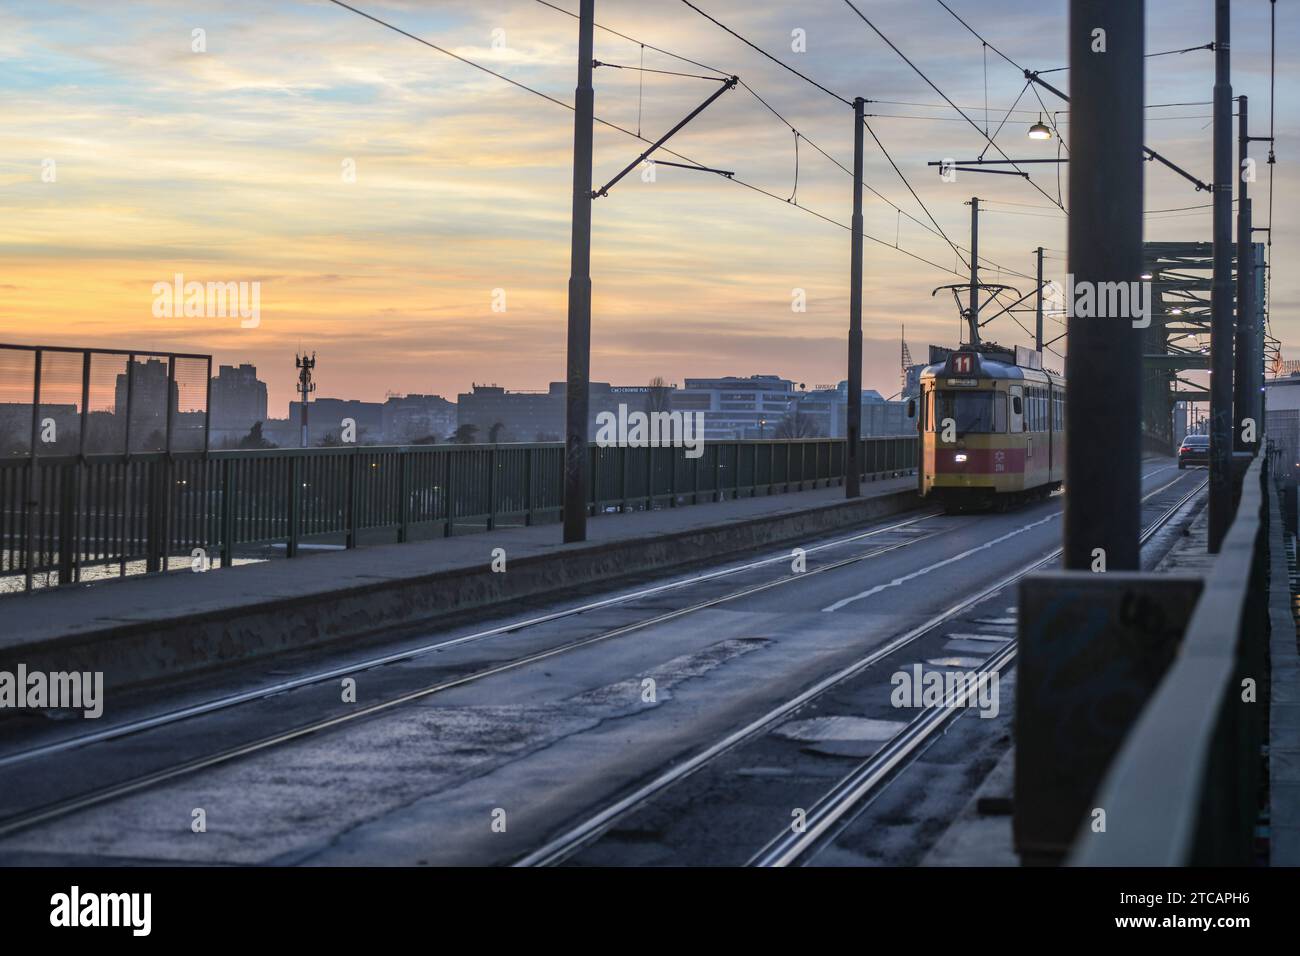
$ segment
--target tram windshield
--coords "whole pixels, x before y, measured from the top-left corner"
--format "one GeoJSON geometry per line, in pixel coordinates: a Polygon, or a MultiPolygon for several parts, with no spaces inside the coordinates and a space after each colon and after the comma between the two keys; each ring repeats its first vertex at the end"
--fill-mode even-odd
{"type": "Polygon", "coordinates": [[[957,433],[998,433],[1006,431],[1006,403],[1004,394],[991,391],[961,391],[949,390],[930,393],[936,406],[935,413],[928,416],[931,431],[941,429],[943,421],[949,418],[953,419],[957,433]]]}

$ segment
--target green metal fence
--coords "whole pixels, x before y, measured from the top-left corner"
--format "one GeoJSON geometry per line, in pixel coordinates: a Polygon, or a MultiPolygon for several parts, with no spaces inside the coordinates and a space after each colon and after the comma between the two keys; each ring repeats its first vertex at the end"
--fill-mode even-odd
{"type": "MultiPolygon", "coordinates": [[[[562,503],[564,445],[530,444],[316,448],[195,453],[49,457],[0,460],[0,583],[11,592],[203,563],[209,568],[277,556],[294,557],[306,550],[409,541],[559,520],[562,503]]],[[[822,487],[843,482],[845,443],[841,440],[810,440],[705,442],[700,457],[688,458],[683,448],[592,447],[590,510],[594,514],[673,507],[822,487]]],[[[904,473],[917,467],[917,439],[912,436],[864,439],[861,457],[865,479],[904,473]]]]}

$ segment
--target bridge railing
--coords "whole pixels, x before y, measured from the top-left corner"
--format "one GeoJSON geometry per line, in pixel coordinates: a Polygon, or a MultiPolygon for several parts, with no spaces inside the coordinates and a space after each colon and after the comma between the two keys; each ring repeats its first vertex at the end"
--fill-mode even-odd
{"type": "Polygon", "coordinates": [[[1238,509],[1185,630],[1180,648],[1108,769],[1093,805],[1105,813],[1106,831],[1093,833],[1096,816],[1090,816],[1070,858],[1072,864],[1088,866],[1251,865],[1255,856],[1254,843],[1262,769],[1261,746],[1268,713],[1265,655],[1271,625],[1294,628],[1288,613],[1269,615],[1280,595],[1284,612],[1290,598],[1280,523],[1263,455],[1256,457],[1244,476],[1238,509]]]}
{"type": "MultiPolygon", "coordinates": [[[[16,591],[203,563],[205,567],[228,566],[238,560],[297,555],[304,550],[409,541],[559,520],[562,506],[564,445],[541,444],[376,446],[27,458],[0,461],[0,591],[16,591]]],[[[846,445],[842,439],[705,442],[694,459],[682,448],[591,447],[591,513],[645,510],[796,491],[842,483],[846,445]]],[[[864,478],[904,473],[917,467],[916,437],[864,438],[861,451],[864,478]]]]}

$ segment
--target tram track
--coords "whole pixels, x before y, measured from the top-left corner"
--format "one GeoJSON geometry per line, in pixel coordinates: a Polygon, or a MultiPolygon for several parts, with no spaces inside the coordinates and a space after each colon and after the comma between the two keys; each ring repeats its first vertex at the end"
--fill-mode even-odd
{"type": "MultiPolygon", "coordinates": [[[[970,703],[970,694],[946,694],[939,704],[929,706],[877,752],[860,763],[839,781],[807,812],[802,829],[785,828],[748,861],[751,866],[780,867],[805,862],[832,841],[864,807],[867,800],[872,797],[941,730],[964,713],[970,703]]],[[[1188,492],[1140,534],[1139,545],[1145,544],[1208,485],[1208,478],[1188,492]]],[[[1012,640],[975,670],[977,680],[995,679],[998,673],[1014,661],[1017,652],[1016,643],[1012,640]]],[[[1061,555],[1061,548],[1042,563],[1047,563],[1061,555]]]]}
{"type": "MultiPolygon", "coordinates": [[[[596,601],[450,638],[313,672],[234,694],[230,694],[48,743],[0,754],[0,769],[97,743],[105,742],[184,721],[324,682],[362,673],[375,668],[412,660],[456,647],[520,631],[598,610],[609,608],[790,560],[790,553],[786,551],[769,557],[675,580],[596,601]]],[[[922,521],[945,515],[938,510],[879,528],[804,548],[805,556],[914,525],[922,521]]],[[[865,559],[875,552],[870,552],[848,561],[865,559]]]]}
{"type": "MultiPolygon", "coordinates": [[[[938,532],[930,532],[895,541],[772,580],[748,586],[596,633],[411,690],[341,714],[337,713],[188,760],[175,762],[124,780],[54,800],[44,801],[0,818],[0,838],[148,789],[187,775],[257,753],[441,693],[768,590],[830,572],[929,540],[938,532]]],[[[305,675],[237,695],[231,695],[0,757],[0,770],[96,744],[167,727],[184,721],[389,663],[414,659],[436,651],[504,634],[519,633],[537,625],[665,593],[791,560],[791,552],[785,551],[772,556],[684,578],[473,633],[305,675]]],[[[813,554],[906,529],[943,515],[936,511],[807,547],[804,554],[813,554]]],[[[1176,483],[1176,479],[1151,494],[1157,494],[1176,483]]]]}
{"type": "MultiPolygon", "coordinates": [[[[1025,565],[875,649],[674,766],[515,861],[515,866],[543,866],[560,864],[597,840],[615,824],[679,783],[745,743],[763,736],[803,707],[989,599],[1024,577],[1057,559],[1063,551],[1059,547],[1025,565]]],[[[926,710],[821,798],[807,816],[802,834],[788,828],[770,840],[750,861],[753,865],[785,865],[805,857],[815,843],[856,807],[942,727],[960,711],[942,706],[926,710]]],[[[1182,496],[1143,531],[1140,541],[1146,543],[1209,484],[1204,480],[1182,496]]],[[[1014,640],[983,665],[996,661],[1001,668],[1015,658],[1014,640]]],[[[1182,475],[1143,496],[1144,503],[1155,498],[1183,480],[1182,475]]]]}
{"type": "MultiPolygon", "coordinates": [[[[508,660],[415,689],[354,710],[311,721],[212,753],[0,818],[0,838],[193,773],[369,717],[409,703],[601,643],[788,584],[806,580],[926,541],[936,533],[931,531],[727,593],[508,660]]],[[[790,552],[702,574],[517,622],[284,681],[271,686],[173,710],[166,713],[0,756],[0,770],[80,748],[174,725],[199,717],[384,665],[417,658],[441,650],[582,614],[791,560],[790,552]]],[[[944,516],[937,511],[803,549],[806,555],[861,541],[944,516]]]]}

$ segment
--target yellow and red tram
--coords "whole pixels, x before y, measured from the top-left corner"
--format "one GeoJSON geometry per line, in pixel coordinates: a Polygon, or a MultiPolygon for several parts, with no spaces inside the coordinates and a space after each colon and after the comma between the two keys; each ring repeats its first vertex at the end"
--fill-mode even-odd
{"type": "Polygon", "coordinates": [[[920,374],[920,400],[915,410],[921,441],[919,494],[943,503],[950,510],[986,507],[1003,507],[1013,502],[1047,496],[1062,485],[1064,473],[1065,378],[1036,366],[1039,360],[1007,361],[967,348],[950,353],[945,361],[928,367],[920,374]]]}

